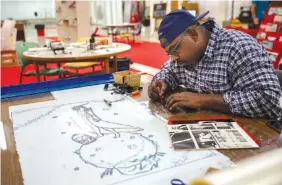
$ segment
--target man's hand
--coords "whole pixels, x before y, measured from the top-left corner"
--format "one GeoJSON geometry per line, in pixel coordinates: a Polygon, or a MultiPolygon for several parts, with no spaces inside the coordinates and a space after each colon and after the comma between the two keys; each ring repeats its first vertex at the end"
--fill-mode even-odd
{"type": "Polygon", "coordinates": [[[148,89],[148,94],[151,99],[155,101],[160,100],[160,99],[164,94],[166,91],[168,86],[167,85],[164,81],[160,80],[155,80],[157,81],[153,81],[150,85],[148,89]]]}
{"type": "Polygon", "coordinates": [[[190,92],[183,92],[181,93],[177,93],[170,95],[166,102],[166,108],[170,109],[168,110],[172,110],[172,109],[180,106],[185,107],[196,108],[200,108],[202,104],[203,101],[205,101],[203,95],[203,94],[194,93],[190,92]]]}
{"type": "Polygon", "coordinates": [[[253,18],[253,23],[256,25],[260,24],[259,23],[259,19],[257,18],[253,18]]]}
{"type": "Polygon", "coordinates": [[[190,92],[183,92],[181,93],[177,93],[173,94],[167,99],[166,104],[166,109],[167,107],[170,111],[171,110],[176,107],[186,107],[198,109],[201,108],[209,108],[218,111],[226,113],[230,113],[230,109],[228,105],[224,102],[223,97],[223,95],[217,94],[202,94],[190,92]]]}

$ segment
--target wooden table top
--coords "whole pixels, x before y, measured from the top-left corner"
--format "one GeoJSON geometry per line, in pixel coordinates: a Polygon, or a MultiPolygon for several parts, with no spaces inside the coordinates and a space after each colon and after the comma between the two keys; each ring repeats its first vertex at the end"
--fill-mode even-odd
{"type": "MultiPolygon", "coordinates": [[[[150,102],[149,106],[152,110],[168,119],[170,118],[177,119],[182,119],[184,118],[189,119],[206,118],[224,116],[230,118],[234,118],[238,120],[243,126],[247,130],[257,138],[262,144],[261,148],[257,149],[238,149],[218,150],[222,153],[229,157],[234,162],[260,153],[265,152],[270,150],[281,146],[281,143],[279,139],[279,133],[265,124],[265,120],[261,119],[254,119],[238,117],[233,116],[209,111],[190,113],[181,113],[173,115],[166,110],[160,103],[156,103],[150,102]]],[[[33,96],[24,97],[15,99],[2,101],[1,108],[1,119],[3,123],[7,144],[7,150],[1,150],[2,163],[1,164],[1,183],[5,185],[19,185],[23,184],[22,175],[18,156],[15,145],[15,140],[13,132],[13,128],[11,120],[9,118],[9,113],[8,108],[9,106],[53,100],[53,96],[49,93],[44,94],[33,96]]],[[[149,100],[147,93],[147,89],[148,85],[144,85],[143,92],[139,95],[134,97],[138,101],[145,101],[149,100]]]]}
{"type": "Polygon", "coordinates": [[[47,48],[31,48],[30,51],[27,51],[23,53],[24,57],[30,60],[36,61],[39,62],[49,62],[47,63],[56,62],[74,62],[86,60],[91,60],[96,59],[107,58],[129,51],[131,48],[131,46],[127,44],[119,43],[112,43],[112,44],[108,46],[106,45],[96,46],[97,50],[91,50],[87,51],[86,47],[86,43],[85,45],[83,45],[75,47],[73,46],[65,48],[65,50],[66,54],[62,53],[62,51],[56,51],[56,56],[53,51],[47,48]]]}

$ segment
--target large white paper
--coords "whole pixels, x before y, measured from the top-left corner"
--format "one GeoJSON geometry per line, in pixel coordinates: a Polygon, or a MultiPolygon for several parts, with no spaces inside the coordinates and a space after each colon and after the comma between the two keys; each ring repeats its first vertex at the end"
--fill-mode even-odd
{"type": "Polygon", "coordinates": [[[14,114],[18,112],[28,111],[34,109],[39,108],[37,107],[42,107],[53,106],[57,104],[58,102],[55,100],[49,100],[51,101],[38,102],[36,103],[26,104],[11,106],[9,106],[9,118],[12,119],[12,114],[14,114]]]}
{"type": "MultiPolygon", "coordinates": [[[[106,84],[102,84],[100,85],[95,85],[82,87],[70,89],[61,90],[57,91],[52,91],[51,93],[56,100],[59,101],[66,102],[64,101],[70,102],[81,101],[85,100],[89,100],[93,99],[98,95],[103,94],[103,97],[107,96],[108,97],[114,91],[105,91],[104,89],[104,85],[106,84]]],[[[152,77],[153,76],[144,74],[145,75],[141,75],[141,84],[148,84],[152,79],[152,77]]],[[[114,87],[111,84],[109,87],[110,89],[114,87]]]]}
{"type": "Polygon", "coordinates": [[[76,184],[88,185],[99,184],[99,185],[122,184],[154,184],[157,182],[162,182],[162,184],[170,184],[171,178],[181,178],[184,180],[197,176],[202,175],[208,167],[213,166],[215,167],[230,164],[230,160],[226,157],[218,152],[214,151],[185,151],[177,152],[173,150],[166,123],[150,113],[141,106],[136,105],[136,103],[125,97],[113,95],[110,97],[106,92],[101,92],[93,95],[93,100],[77,102],[54,102],[53,106],[51,102],[41,103],[36,107],[31,105],[32,108],[22,107],[23,110],[11,111],[11,116],[13,123],[17,152],[18,152],[25,185],[78,185],[76,184]],[[112,106],[108,106],[104,101],[106,96],[108,101],[112,101],[112,106]]]}
{"type": "MultiPolygon", "coordinates": [[[[51,92],[51,93],[56,100],[62,102],[70,102],[85,101],[94,99],[102,95],[103,96],[99,99],[107,98],[111,98],[112,97],[111,93],[113,92],[111,91],[105,91],[104,88],[105,84],[101,84],[101,85],[92,86],[88,86],[70,89],[55,91],[51,92]]],[[[117,97],[118,95],[114,96],[117,97]]]]}

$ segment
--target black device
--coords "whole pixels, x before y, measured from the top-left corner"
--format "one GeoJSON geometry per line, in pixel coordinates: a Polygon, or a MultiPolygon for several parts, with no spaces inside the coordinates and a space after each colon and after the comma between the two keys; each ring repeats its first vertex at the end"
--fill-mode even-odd
{"type": "Polygon", "coordinates": [[[197,112],[197,109],[186,107],[176,107],[171,110],[168,111],[173,114],[182,113],[192,113],[197,112]]]}
{"type": "Polygon", "coordinates": [[[126,84],[120,84],[112,83],[108,83],[104,85],[104,90],[107,91],[113,91],[112,94],[130,94],[135,91],[137,90],[142,91],[143,89],[143,87],[132,87],[126,84]]]}
{"type": "Polygon", "coordinates": [[[239,19],[241,23],[252,23],[253,20],[252,17],[251,11],[249,6],[242,6],[240,9],[240,13],[238,19],[239,19]]]}
{"type": "Polygon", "coordinates": [[[89,40],[90,46],[90,50],[94,50],[95,48],[95,41],[94,32],[91,36],[91,38],[89,40]]]}
{"type": "Polygon", "coordinates": [[[62,43],[58,42],[53,42],[55,41],[49,43],[51,44],[49,45],[50,49],[54,52],[55,56],[57,54],[56,51],[63,51],[61,52],[65,53],[65,49],[62,43]]]}
{"type": "MultiPolygon", "coordinates": [[[[117,71],[120,71],[129,70],[130,66],[130,64],[132,64],[133,63],[130,58],[124,57],[123,57],[116,58],[117,62],[116,61],[117,67],[117,71]]],[[[109,67],[112,68],[114,67],[114,58],[110,58],[109,63],[109,67]]]]}

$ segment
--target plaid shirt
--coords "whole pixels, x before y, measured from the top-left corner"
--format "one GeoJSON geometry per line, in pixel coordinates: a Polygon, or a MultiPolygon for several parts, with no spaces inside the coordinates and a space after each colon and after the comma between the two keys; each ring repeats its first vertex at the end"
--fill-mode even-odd
{"type": "Polygon", "coordinates": [[[193,68],[183,67],[172,61],[167,61],[162,67],[160,71],[154,76],[153,80],[164,80],[170,88],[175,89],[178,85],[182,85],[188,88],[194,90],[200,93],[223,94],[223,98],[226,104],[229,105],[231,112],[236,115],[241,115],[251,117],[260,117],[277,118],[281,117],[282,113],[279,103],[279,99],[282,93],[278,79],[273,67],[271,60],[265,52],[262,46],[259,45],[255,39],[248,35],[238,31],[232,30],[221,29],[213,22],[208,23],[211,27],[211,35],[204,55],[197,65],[193,68]]]}

